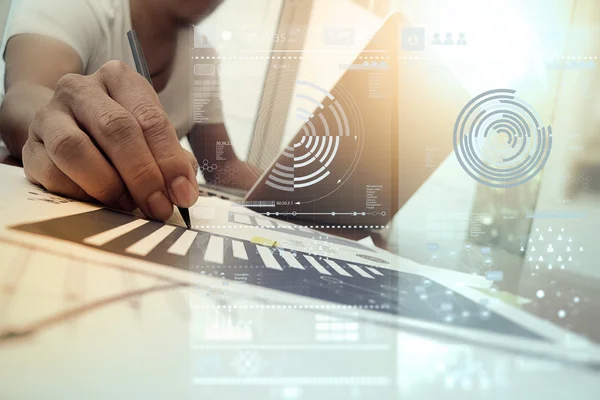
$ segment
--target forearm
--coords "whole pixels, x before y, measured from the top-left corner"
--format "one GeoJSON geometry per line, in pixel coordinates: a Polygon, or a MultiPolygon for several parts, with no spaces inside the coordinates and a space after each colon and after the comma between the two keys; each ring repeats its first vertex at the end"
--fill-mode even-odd
{"type": "Polygon", "coordinates": [[[51,100],[54,91],[46,87],[32,84],[21,83],[11,86],[7,92],[0,108],[0,133],[5,144],[12,155],[18,159],[22,159],[22,149],[28,137],[29,127],[37,111],[51,100]]]}

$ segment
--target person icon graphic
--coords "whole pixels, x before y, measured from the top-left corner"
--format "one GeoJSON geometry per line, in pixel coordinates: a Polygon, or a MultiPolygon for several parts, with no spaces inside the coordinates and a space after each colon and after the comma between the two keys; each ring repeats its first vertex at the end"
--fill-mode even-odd
{"type": "MultiPolygon", "coordinates": [[[[465,33],[459,33],[459,37],[457,43],[457,45],[467,45],[466,39],[465,37],[465,33]]],[[[548,231],[551,231],[551,227],[550,230],[548,231]]]]}
{"type": "Polygon", "coordinates": [[[443,44],[446,45],[454,45],[453,36],[452,38],[452,33],[446,33],[446,38],[443,44]]]}
{"type": "Polygon", "coordinates": [[[408,38],[408,43],[413,47],[418,45],[419,43],[419,37],[416,35],[410,35],[408,38]]]}
{"type": "Polygon", "coordinates": [[[433,36],[433,40],[431,44],[434,45],[442,45],[442,43],[440,37],[440,33],[436,32],[433,36]]]}

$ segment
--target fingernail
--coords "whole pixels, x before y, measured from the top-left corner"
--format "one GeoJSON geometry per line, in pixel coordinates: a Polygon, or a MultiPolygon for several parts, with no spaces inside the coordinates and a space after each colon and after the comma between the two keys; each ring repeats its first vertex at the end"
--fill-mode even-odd
{"type": "Polygon", "coordinates": [[[137,207],[131,196],[127,193],[122,196],[118,202],[119,205],[122,210],[132,212],[130,211],[134,211],[137,207]]]}
{"type": "Polygon", "coordinates": [[[198,174],[199,170],[199,164],[195,164],[193,167],[196,175],[198,174]]]}
{"type": "Polygon", "coordinates": [[[147,205],[152,217],[159,220],[163,221],[168,219],[172,215],[173,211],[173,205],[167,197],[162,191],[158,191],[160,192],[156,192],[149,197],[147,201],[147,205]]]}
{"type": "Polygon", "coordinates": [[[178,206],[183,207],[191,207],[196,201],[198,197],[198,192],[187,178],[183,176],[180,176],[173,181],[171,185],[171,194],[174,201],[178,206]]]}

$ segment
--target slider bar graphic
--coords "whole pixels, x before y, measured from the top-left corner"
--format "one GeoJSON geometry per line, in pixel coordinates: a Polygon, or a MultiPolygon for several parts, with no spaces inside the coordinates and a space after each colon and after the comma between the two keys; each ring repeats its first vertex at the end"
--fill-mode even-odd
{"type": "MultiPolygon", "coordinates": [[[[236,223],[248,226],[260,227],[264,229],[268,229],[280,231],[285,229],[286,234],[309,239],[316,239],[324,234],[313,231],[301,226],[297,226],[284,221],[275,221],[252,214],[242,214],[235,212],[229,212],[229,222],[236,223]],[[239,215],[243,215],[245,218],[240,219],[239,215]]],[[[373,250],[356,242],[342,239],[332,236],[327,238],[328,244],[336,244],[354,248],[362,252],[373,253],[373,250]]],[[[331,215],[329,212],[327,215],[331,215]]]]}

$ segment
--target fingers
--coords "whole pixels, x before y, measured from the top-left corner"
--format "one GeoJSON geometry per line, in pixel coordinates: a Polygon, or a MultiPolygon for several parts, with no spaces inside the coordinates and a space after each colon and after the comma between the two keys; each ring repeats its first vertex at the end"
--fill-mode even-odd
{"type": "Polygon", "coordinates": [[[124,183],[115,169],[105,158],[85,133],[81,131],[71,116],[60,110],[54,110],[49,106],[39,111],[30,128],[30,136],[40,139],[47,155],[52,162],[61,172],[86,193],[97,200],[105,204],[128,211],[133,211],[136,207],[124,183]]]}
{"type": "Polygon", "coordinates": [[[122,63],[108,63],[98,71],[97,77],[104,86],[109,96],[118,103],[133,116],[139,125],[149,149],[162,174],[171,200],[177,205],[183,207],[191,207],[197,200],[199,192],[193,168],[188,162],[188,158],[177,137],[175,129],[170,122],[152,86],[140,75],[122,63]]]}
{"type": "Polygon", "coordinates": [[[56,166],[50,158],[41,142],[29,139],[23,148],[22,155],[23,164],[26,176],[31,182],[42,186],[49,191],[72,198],[84,201],[89,201],[93,200],[88,194],[56,166]]]}
{"type": "Polygon", "coordinates": [[[90,78],[77,75],[63,77],[55,94],[59,102],[64,105],[80,124],[93,138],[103,150],[118,172],[134,200],[145,215],[158,220],[167,220],[173,212],[173,205],[167,195],[163,177],[153,156],[149,149],[142,132],[135,118],[116,102],[107,95],[100,84],[90,78]]]}
{"type": "Polygon", "coordinates": [[[173,204],[182,207],[191,207],[197,200],[199,193],[196,177],[197,162],[193,156],[181,147],[175,131],[150,84],[140,75],[121,62],[109,62],[93,75],[87,77],[74,74],[65,75],[57,84],[54,96],[49,105],[36,115],[30,129],[30,139],[27,146],[28,158],[26,172],[29,179],[43,185],[49,190],[79,198],[90,196],[106,204],[130,210],[137,204],[144,214],[154,219],[167,220],[173,212],[173,204]]]}

